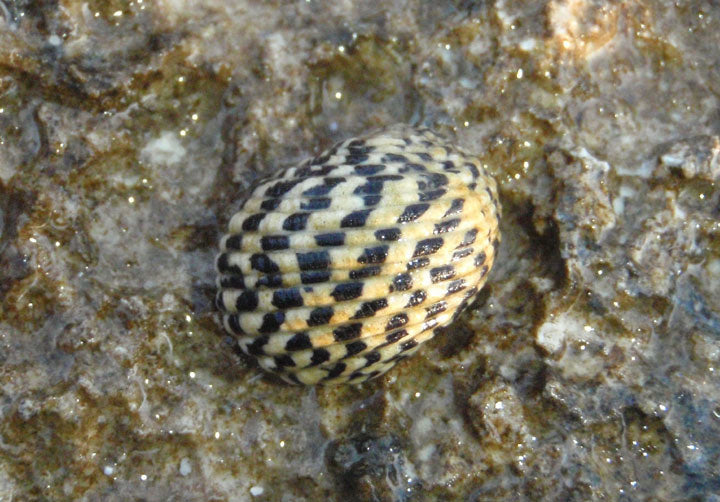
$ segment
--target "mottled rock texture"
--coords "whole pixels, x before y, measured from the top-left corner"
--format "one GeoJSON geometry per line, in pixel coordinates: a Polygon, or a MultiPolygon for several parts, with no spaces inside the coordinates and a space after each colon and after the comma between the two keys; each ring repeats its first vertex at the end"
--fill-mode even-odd
{"type": "Polygon", "coordinates": [[[403,500],[538,501],[720,500],[720,52],[720,8],[715,1],[396,1],[20,0],[0,2],[0,500],[279,500],[403,500]],[[479,156],[500,183],[503,241],[488,283],[472,307],[419,354],[379,380],[357,387],[297,388],[278,383],[242,358],[222,329],[212,303],[215,290],[213,260],[222,230],[255,179],[314,155],[337,140],[397,122],[431,126],[479,156]]]}

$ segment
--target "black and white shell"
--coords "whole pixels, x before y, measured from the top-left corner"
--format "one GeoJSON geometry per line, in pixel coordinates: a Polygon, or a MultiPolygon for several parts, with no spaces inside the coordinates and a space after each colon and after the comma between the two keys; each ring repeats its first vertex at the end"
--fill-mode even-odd
{"type": "Polygon", "coordinates": [[[236,336],[242,351],[256,358],[261,367],[292,383],[361,382],[384,373],[434,335],[436,329],[447,326],[484,284],[495,257],[499,239],[498,222],[500,207],[495,183],[477,159],[448,144],[428,129],[396,126],[378,133],[345,141],[297,167],[291,167],[259,183],[229,223],[229,233],[223,237],[216,264],[219,276],[217,302],[226,330],[236,336]]]}

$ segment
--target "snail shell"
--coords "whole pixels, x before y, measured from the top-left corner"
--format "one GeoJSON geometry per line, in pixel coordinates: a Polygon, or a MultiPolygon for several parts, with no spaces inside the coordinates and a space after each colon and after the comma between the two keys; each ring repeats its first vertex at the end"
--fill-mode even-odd
{"type": "Polygon", "coordinates": [[[446,142],[427,129],[396,126],[368,136],[346,140],[317,157],[261,181],[229,223],[229,233],[223,237],[216,265],[218,273],[218,303],[226,330],[236,336],[242,351],[256,358],[261,367],[292,383],[359,382],[378,376],[417,350],[436,330],[449,324],[484,284],[495,256],[499,238],[498,223],[499,205],[495,182],[485,171],[478,160],[446,142]]]}

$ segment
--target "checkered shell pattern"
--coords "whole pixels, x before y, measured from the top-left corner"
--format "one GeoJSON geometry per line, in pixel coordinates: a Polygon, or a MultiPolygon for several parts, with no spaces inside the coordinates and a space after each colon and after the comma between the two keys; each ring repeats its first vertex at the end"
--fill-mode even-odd
{"type": "Polygon", "coordinates": [[[346,140],[315,158],[260,182],[229,223],[229,233],[223,237],[217,261],[218,281],[217,305],[222,312],[225,329],[236,337],[243,352],[256,358],[260,366],[292,383],[358,383],[382,374],[414,352],[440,328],[448,325],[483,286],[494,259],[499,241],[498,218],[500,209],[495,182],[485,171],[479,161],[426,129],[397,126],[369,136],[346,140]]]}

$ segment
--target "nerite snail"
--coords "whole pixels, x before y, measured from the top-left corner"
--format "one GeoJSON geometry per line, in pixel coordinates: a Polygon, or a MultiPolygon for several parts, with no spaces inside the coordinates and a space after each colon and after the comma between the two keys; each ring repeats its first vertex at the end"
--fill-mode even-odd
{"type": "Polygon", "coordinates": [[[218,286],[217,306],[222,310],[225,328],[236,336],[243,351],[257,359],[261,367],[292,383],[360,382],[382,374],[433,336],[435,329],[448,325],[484,284],[497,250],[499,205],[496,184],[476,158],[447,143],[427,129],[396,126],[368,136],[347,140],[299,166],[288,168],[260,182],[230,221],[228,234],[223,237],[217,262],[218,286]]]}

